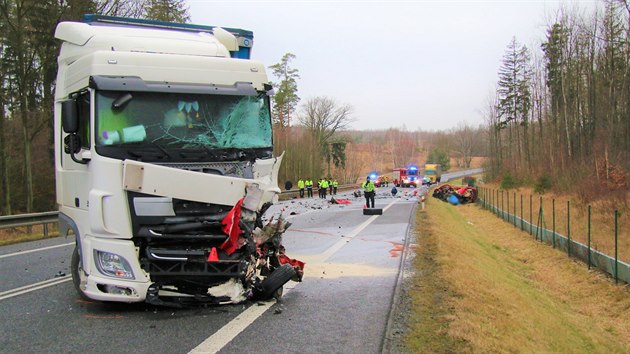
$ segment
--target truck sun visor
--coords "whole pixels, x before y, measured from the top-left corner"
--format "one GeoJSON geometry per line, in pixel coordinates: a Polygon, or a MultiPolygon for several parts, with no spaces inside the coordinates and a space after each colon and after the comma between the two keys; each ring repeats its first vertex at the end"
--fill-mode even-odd
{"type": "Polygon", "coordinates": [[[128,77],[120,76],[115,77],[109,76],[91,76],[89,86],[94,89],[112,91],[126,91],[131,92],[135,91],[144,92],[190,93],[203,94],[228,95],[249,96],[254,96],[258,94],[250,82],[238,82],[231,86],[223,86],[211,84],[203,85],[164,83],[148,83],[138,77],[126,76],[128,77]]]}

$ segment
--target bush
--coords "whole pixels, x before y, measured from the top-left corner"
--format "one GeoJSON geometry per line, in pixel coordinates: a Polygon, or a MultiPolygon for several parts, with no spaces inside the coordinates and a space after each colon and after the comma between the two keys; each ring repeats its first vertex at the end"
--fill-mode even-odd
{"type": "Polygon", "coordinates": [[[544,194],[546,191],[550,189],[552,185],[552,181],[550,176],[546,175],[542,175],[544,176],[539,177],[535,184],[534,189],[536,193],[544,194]]]}
{"type": "Polygon", "coordinates": [[[505,190],[512,189],[518,187],[518,183],[515,177],[513,177],[510,171],[505,171],[502,178],[501,184],[501,188],[505,190]]]}

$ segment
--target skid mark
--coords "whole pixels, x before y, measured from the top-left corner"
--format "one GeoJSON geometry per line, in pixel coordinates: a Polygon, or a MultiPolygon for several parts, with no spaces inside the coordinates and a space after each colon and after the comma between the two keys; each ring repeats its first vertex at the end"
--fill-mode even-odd
{"type": "Polygon", "coordinates": [[[94,319],[121,319],[125,318],[125,316],[119,315],[84,315],[85,318],[94,319]]]}
{"type": "Polygon", "coordinates": [[[295,232],[306,233],[310,233],[328,236],[336,236],[334,237],[340,236],[334,234],[325,232],[309,230],[297,229],[289,229],[285,232],[295,232]]]}
{"type": "Polygon", "coordinates": [[[76,303],[87,304],[94,304],[97,302],[90,301],[88,300],[79,299],[75,300],[76,303]]]}

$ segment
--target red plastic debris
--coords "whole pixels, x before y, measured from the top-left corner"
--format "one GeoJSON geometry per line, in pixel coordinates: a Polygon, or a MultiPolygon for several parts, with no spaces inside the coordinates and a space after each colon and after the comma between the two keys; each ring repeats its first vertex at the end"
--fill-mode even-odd
{"type": "Polygon", "coordinates": [[[242,231],[239,226],[241,213],[241,209],[244,198],[241,198],[237,203],[221,222],[223,226],[222,230],[230,237],[219,247],[222,249],[229,255],[235,252],[238,247],[238,239],[242,231]]]}
{"type": "Polygon", "coordinates": [[[282,264],[290,264],[291,266],[299,268],[299,270],[303,270],[304,266],[305,266],[305,262],[296,259],[292,259],[285,255],[286,254],[282,254],[278,256],[279,263],[282,264]]]}

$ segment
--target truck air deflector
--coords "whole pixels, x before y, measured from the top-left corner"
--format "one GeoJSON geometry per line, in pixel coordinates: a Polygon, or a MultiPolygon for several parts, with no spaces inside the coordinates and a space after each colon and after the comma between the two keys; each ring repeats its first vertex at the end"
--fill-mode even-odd
{"type": "Polygon", "coordinates": [[[216,85],[212,84],[204,85],[169,83],[147,83],[141,77],[124,76],[120,77],[104,76],[90,76],[89,86],[94,89],[112,91],[145,92],[181,93],[202,94],[226,95],[245,96],[256,96],[257,92],[251,83],[247,82],[237,82],[231,86],[216,85]]]}
{"type": "Polygon", "coordinates": [[[237,44],[236,48],[229,47],[228,49],[232,58],[243,59],[251,59],[251,49],[253,45],[253,31],[236,28],[222,27],[184,23],[176,23],[153,20],[129,18],[92,14],[85,14],[83,21],[90,25],[103,26],[132,27],[154,29],[199,33],[199,32],[211,34],[221,40],[221,32],[225,31],[233,36],[236,40],[237,44]]]}

